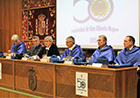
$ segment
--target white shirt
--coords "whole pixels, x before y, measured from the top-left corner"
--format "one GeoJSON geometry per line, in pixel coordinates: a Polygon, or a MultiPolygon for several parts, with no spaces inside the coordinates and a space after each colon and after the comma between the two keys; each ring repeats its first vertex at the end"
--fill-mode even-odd
{"type": "Polygon", "coordinates": [[[72,50],[75,46],[75,44],[70,48],[68,49],[71,50],[72,52],[72,50]]]}

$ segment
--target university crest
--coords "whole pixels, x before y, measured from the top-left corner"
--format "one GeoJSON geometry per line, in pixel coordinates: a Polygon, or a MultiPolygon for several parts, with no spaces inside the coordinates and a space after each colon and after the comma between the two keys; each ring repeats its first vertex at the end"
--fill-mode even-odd
{"type": "Polygon", "coordinates": [[[29,68],[29,79],[28,84],[29,82],[29,87],[33,92],[37,87],[37,79],[36,72],[33,68],[33,66],[30,70],[29,68]]]}

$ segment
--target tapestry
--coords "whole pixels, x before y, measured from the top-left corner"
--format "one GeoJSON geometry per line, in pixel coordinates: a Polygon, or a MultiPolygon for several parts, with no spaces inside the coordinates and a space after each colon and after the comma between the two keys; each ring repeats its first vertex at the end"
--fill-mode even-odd
{"type": "Polygon", "coordinates": [[[25,41],[23,40],[28,40],[28,36],[27,38],[28,34],[28,12],[29,11],[25,10],[23,11],[22,12],[22,40],[25,41]]]}
{"type": "Polygon", "coordinates": [[[54,3],[57,1],[53,0],[22,0],[22,9],[35,8],[48,7],[56,4],[54,3]]]}
{"type": "Polygon", "coordinates": [[[56,19],[55,13],[56,9],[55,8],[55,0],[22,0],[22,40],[25,44],[27,49],[29,50],[32,46],[33,45],[32,42],[32,38],[33,36],[37,36],[40,38],[40,42],[43,46],[43,40],[47,35],[52,36],[54,40],[54,45],[55,43],[55,17],[56,19]]]}
{"type": "Polygon", "coordinates": [[[30,41],[31,40],[33,36],[39,36],[40,39],[44,39],[44,37],[48,35],[53,37],[54,39],[55,37],[55,31],[54,33],[55,27],[55,18],[54,20],[55,16],[54,18],[55,13],[51,13],[53,12],[51,11],[56,9],[54,7],[51,7],[47,8],[37,9],[29,10],[28,15],[29,13],[28,17],[29,29],[28,37],[30,41]]]}

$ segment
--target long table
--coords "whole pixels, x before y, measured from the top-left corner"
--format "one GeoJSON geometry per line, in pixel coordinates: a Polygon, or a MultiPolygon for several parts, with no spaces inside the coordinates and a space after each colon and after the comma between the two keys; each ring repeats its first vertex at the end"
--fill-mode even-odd
{"type": "Polygon", "coordinates": [[[100,67],[102,68],[96,67],[77,65],[71,65],[60,63],[41,62],[39,61],[28,61],[16,60],[0,58],[0,62],[2,65],[2,79],[0,79],[0,87],[2,87],[14,90],[39,96],[43,97],[52,98],[63,98],[72,97],[77,98],[81,97],[83,98],[87,98],[87,97],[76,95],[76,89],[75,91],[76,81],[76,72],[81,72],[88,73],[88,97],[93,98],[93,97],[100,98],[102,97],[107,98],[124,98],[128,97],[135,98],[137,97],[137,67],[116,68],[100,67]],[[36,88],[34,91],[34,84],[33,86],[29,86],[30,83],[35,82],[36,79],[36,88]],[[31,72],[33,77],[31,79],[31,72]],[[34,72],[32,71],[28,71],[30,70],[34,70],[34,72]]]}

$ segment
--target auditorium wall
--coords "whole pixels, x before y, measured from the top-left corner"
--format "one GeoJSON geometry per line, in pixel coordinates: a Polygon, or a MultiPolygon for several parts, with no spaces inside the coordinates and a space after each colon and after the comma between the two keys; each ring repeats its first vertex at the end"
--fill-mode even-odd
{"type": "Polygon", "coordinates": [[[11,40],[11,36],[14,34],[16,34],[20,35],[21,33],[21,5],[22,3],[21,2],[23,1],[19,0],[0,0],[0,51],[6,51],[11,48],[12,44],[13,44],[11,40]]]}
{"type": "MultiPolygon", "coordinates": [[[[28,1],[26,0],[0,0],[0,51],[4,51],[5,52],[9,49],[10,49],[13,43],[11,40],[11,36],[14,34],[18,34],[20,38],[20,39],[24,39],[22,37],[22,10],[23,10],[22,5],[22,1],[28,1]]],[[[87,56],[91,56],[91,54],[96,50],[94,49],[95,50],[92,49],[88,50],[90,49],[84,49],[84,54],[87,56]]],[[[60,49],[60,52],[63,53],[65,49],[60,49]]],[[[52,1],[54,0],[50,0],[48,1],[52,1]]],[[[24,41],[25,42],[26,40],[21,40],[24,41]]],[[[115,53],[116,55],[116,50],[115,53]]],[[[33,0],[35,1],[37,0],[33,0]]]]}
{"type": "MultiPolygon", "coordinates": [[[[32,44],[30,45],[32,36],[37,35],[36,32],[32,32],[36,34],[29,34],[31,30],[29,25],[28,23],[31,22],[31,18],[29,22],[29,19],[31,15],[30,14],[31,11],[35,11],[42,8],[44,10],[43,8],[45,8],[46,13],[50,15],[49,16],[53,16],[53,4],[55,7],[55,0],[0,0],[0,34],[0,51],[6,51],[11,48],[11,47],[13,43],[11,40],[11,36],[14,34],[18,34],[20,38],[21,41],[25,42],[26,48],[29,49],[31,48],[32,44]],[[25,18],[27,18],[27,23],[28,26],[25,27],[26,23],[25,25],[24,22],[25,24],[24,14],[22,14],[26,12],[27,12],[27,17],[26,16],[25,18]],[[46,11],[46,10],[50,9],[48,10],[50,11],[46,11]],[[26,32],[24,32],[25,30],[26,28],[26,32]]],[[[52,28],[48,30],[50,34],[47,35],[52,35],[54,38],[55,39],[54,35],[55,27],[55,20],[51,23],[49,21],[49,28],[51,27],[52,28]],[[50,27],[50,24],[52,25],[50,27]],[[52,26],[53,24],[54,26],[52,26]]],[[[42,36],[38,35],[41,38],[39,39],[43,40],[45,36],[47,36],[46,34],[42,36]]],[[[53,20],[53,17],[51,17],[51,19],[49,18],[51,20],[53,20]]],[[[36,24],[34,24],[30,26],[34,26],[36,24]]],[[[47,20],[48,18],[48,16],[47,15],[47,20]]],[[[47,24],[46,27],[44,28],[47,28],[47,24]]],[[[42,44],[42,40],[41,42],[42,44]]]]}

